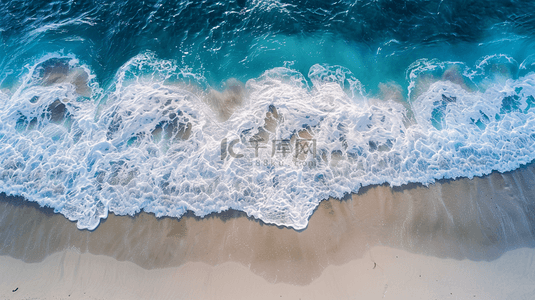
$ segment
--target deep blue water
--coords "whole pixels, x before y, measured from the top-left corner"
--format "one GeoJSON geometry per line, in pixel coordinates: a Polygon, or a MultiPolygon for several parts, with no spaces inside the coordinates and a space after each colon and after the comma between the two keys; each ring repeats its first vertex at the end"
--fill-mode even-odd
{"type": "Polygon", "coordinates": [[[305,74],[312,65],[319,62],[348,67],[361,82],[373,89],[378,82],[389,78],[400,82],[408,65],[419,58],[437,58],[444,61],[461,61],[471,64],[484,55],[506,53],[520,62],[533,52],[535,20],[532,15],[535,5],[532,1],[116,1],[2,1],[0,5],[0,25],[2,44],[0,51],[2,73],[0,79],[3,86],[16,82],[24,65],[46,53],[60,51],[72,54],[91,67],[99,82],[108,83],[120,67],[134,56],[148,50],[153,51],[160,59],[171,59],[204,74],[210,84],[216,86],[227,78],[234,77],[244,81],[258,76],[267,69],[283,66],[285,62],[293,62],[293,68],[305,74]]]}

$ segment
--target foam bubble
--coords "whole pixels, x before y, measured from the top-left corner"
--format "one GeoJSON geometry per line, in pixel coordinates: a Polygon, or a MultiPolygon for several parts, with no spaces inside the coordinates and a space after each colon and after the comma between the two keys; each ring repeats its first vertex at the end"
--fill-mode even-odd
{"type": "Polygon", "coordinates": [[[4,105],[0,113],[0,189],[54,208],[82,228],[94,229],[109,212],[132,215],[143,210],[161,216],[181,216],[189,209],[199,216],[234,208],[269,223],[303,229],[319,201],[331,197],[341,197],[366,185],[388,183],[395,186],[412,182],[431,183],[438,179],[480,176],[495,170],[503,172],[512,170],[535,159],[535,115],[532,109],[535,102],[535,75],[530,72],[519,78],[514,77],[515,62],[504,56],[485,57],[472,69],[459,62],[417,61],[408,70],[410,103],[404,102],[399,86],[395,82],[381,86],[382,99],[371,99],[355,76],[343,66],[313,65],[306,76],[289,68],[274,68],[243,84],[234,80],[228,81],[226,90],[216,92],[210,89],[202,75],[148,53],[134,57],[119,70],[113,83],[104,90],[99,87],[89,69],[73,57],[58,55],[41,59],[28,69],[27,75],[13,94],[0,93],[4,105]],[[80,93],[80,81],[92,90],[88,98],[80,93]],[[55,71],[46,73],[46,60],[55,71]]]}

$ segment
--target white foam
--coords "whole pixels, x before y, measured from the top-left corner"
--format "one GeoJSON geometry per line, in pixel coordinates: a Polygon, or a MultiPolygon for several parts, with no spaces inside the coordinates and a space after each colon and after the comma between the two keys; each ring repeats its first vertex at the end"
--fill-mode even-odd
{"type": "MultiPolygon", "coordinates": [[[[414,121],[408,123],[404,104],[392,101],[370,101],[360,83],[348,69],[339,66],[313,65],[307,76],[288,68],[274,68],[245,84],[246,98],[228,120],[220,122],[202,99],[203,94],[176,82],[185,78],[199,87],[207,88],[203,76],[179,68],[174,62],[159,60],[151,54],[136,56],[120,69],[113,84],[103,91],[90,75],[92,99],[80,98],[72,84],[65,83],[48,86],[40,86],[32,74],[39,61],[31,68],[14,95],[0,94],[5,105],[0,114],[0,190],[49,206],[77,223],[79,228],[94,229],[109,212],[132,215],[143,210],[161,216],[181,216],[189,209],[199,216],[234,208],[269,223],[301,229],[307,226],[308,219],[321,200],[358,191],[361,186],[386,183],[396,186],[412,182],[427,184],[442,178],[472,177],[487,174],[494,170],[503,172],[512,170],[535,159],[535,114],[531,108],[535,91],[535,75],[531,72],[518,79],[478,79],[481,67],[464,69],[465,77],[472,79],[479,89],[471,90],[449,81],[437,80],[411,102],[414,121]],[[287,155],[272,150],[273,142],[288,139],[295,145],[296,134],[305,129],[316,141],[316,157],[310,152],[295,158],[294,149],[287,155]],[[239,158],[221,154],[223,138],[229,143],[235,139],[234,151],[246,156],[239,158]],[[278,125],[273,131],[264,129],[267,111],[273,111],[278,125]],[[248,141],[263,134],[270,140],[260,144],[257,157],[248,141]],[[51,117],[51,112],[58,103],[62,103],[67,114],[61,119],[51,117]]],[[[436,62],[418,62],[410,73],[409,89],[413,90],[421,73],[447,64],[436,62]]],[[[73,67],[87,68],[71,57],[73,67]]]]}

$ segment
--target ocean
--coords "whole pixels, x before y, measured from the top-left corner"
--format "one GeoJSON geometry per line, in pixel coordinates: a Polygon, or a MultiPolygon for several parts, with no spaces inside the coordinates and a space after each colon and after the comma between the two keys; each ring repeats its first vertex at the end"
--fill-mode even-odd
{"type": "Polygon", "coordinates": [[[427,185],[441,179],[469,178],[514,170],[535,160],[535,1],[309,1],[245,0],[231,1],[26,1],[2,0],[0,8],[0,192],[24,197],[65,216],[80,228],[94,230],[110,211],[118,215],[134,215],[142,211],[161,216],[180,217],[189,211],[200,217],[232,208],[267,223],[303,229],[319,203],[331,197],[341,198],[366,186],[385,184],[400,186],[412,183],[427,185]]]}

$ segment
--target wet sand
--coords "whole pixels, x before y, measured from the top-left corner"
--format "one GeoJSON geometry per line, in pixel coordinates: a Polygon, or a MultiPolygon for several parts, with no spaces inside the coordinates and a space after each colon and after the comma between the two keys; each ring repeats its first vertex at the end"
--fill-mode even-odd
{"type": "Polygon", "coordinates": [[[68,298],[67,291],[85,299],[83,292],[89,292],[93,298],[116,299],[122,294],[145,299],[143,295],[170,295],[181,290],[192,298],[247,298],[256,295],[255,288],[262,290],[267,300],[282,288],[295,299],[326,299],[320,295],[360,298],[356,293],[376,298],[408,299],[412,292],[416,299],[444,298],[448,289],[465,294],[509,295],[514,290],[498,286],[520,281],[525,285],[518,293],[532,292],[535,285],[534,267],[535,243],[535,181],[534,166],[530,165],[506,174],[494,173],[484,178],[444,180],[430,186],[412,185],[396,188],[385,186],[368,187],[345,199],[323,201],[312,216],[308,227],[301,231],[268,225],[235,211],[214,214],[202,219],[189,214],[179,220],[172,218],[157,218],[150,214],[142,213],[133,217],[111,215],[94,231],[78,230],[75,224],[47,208],[41,208],[20,198],[2,196],[0,203],[0,256],[0,297],[9,299],[32,298],[68,298]],[[426,270],[434,275],[427,278],[425,283],[415,281],[416,270],[426,270]],[[35,272],[45,277],[33,286],[25,272],[35,272]],[[486,285],[470,287],[467,281],[479,280],[486,285]],[[13,285],[24,286],[27,292],[18,294],[13,285]],[[380,276],[370,270],[383,270],[380,276]],[[401,266],[398,257],[406,257],[401,266]],[[106,293],[96,292],[102,286],[106,293]],[[218,295],[218,288],[225,291],[218,295]]]}

